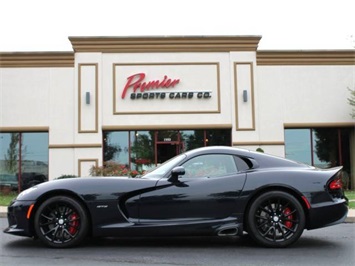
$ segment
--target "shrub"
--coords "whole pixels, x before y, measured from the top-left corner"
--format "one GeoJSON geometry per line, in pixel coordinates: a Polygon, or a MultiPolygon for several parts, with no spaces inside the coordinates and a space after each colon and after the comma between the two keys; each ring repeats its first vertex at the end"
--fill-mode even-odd
{"type": "Polygon", "coordinates": [[[125,165],[120,164],[113,162],[107,162],[102,166],[93,166],[90,170],[91,177],[92,176],[124,176],[137,177],[141,175],[140,171],[135,170],[131,170],[125,165]]]}
{"type": "Polygon", "coordinates": [[[75,178],[79,176],[73,175],[62,175],[54,179],[60,179],[71,178],[75,178]]]}

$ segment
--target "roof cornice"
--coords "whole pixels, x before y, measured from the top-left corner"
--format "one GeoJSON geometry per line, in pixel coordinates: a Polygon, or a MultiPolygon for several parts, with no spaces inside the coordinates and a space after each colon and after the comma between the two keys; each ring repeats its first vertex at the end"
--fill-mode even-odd
{"type": "Polygon", "coordinates": [[[262,36],[205,36],[159,37],[150,36],[148,37],[69,37],[75,52],[92,52],[115,53],[136,53],[168,52],[219,52],[242,51],[256,51],[260,40],[262,36]]]}
{"type": "Polygon", "coordinates": [[[278,51],[274,50],[270,51],[257,51],[257,65],[355,65],[355,49],[353,50],[326,50],[292,51],[278,51]]]}
{"type": "Polygon", "coordinates": [[[0,55],[0,68],[11,67],[18,67],[16,68],[25,67],[74,67],[74,52],[2,52],[0,55]]]}

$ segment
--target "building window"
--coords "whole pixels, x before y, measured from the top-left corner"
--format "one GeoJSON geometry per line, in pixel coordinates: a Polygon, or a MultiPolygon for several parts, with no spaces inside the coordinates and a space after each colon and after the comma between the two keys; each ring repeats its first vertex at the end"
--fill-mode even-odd
{"type": "Polygon", "coordinates": [[[231,146],[231,131],[229,130],[219,129],[216,130],[207,130],[206,133],[207,134],[206,139],[206,146],[213,146],[218,145],[231,146]]]}
{"type": "Polygon", "coordinates": [[[154,163],[155,154],[154,153],[154,145],[155,141],[154,136],[154,131],[130,131],[130,169],[139,170],[139,171],[148,170],[154,163]]]}
{"type": "Polygon", "coordinates": [[[124,165],[128,165],[129,161],[129,153],[128,155],[129,147],[129,132],[125,131],[115,131],[117,132],[110,131],[107,131],[103,132],[103,156],[104,162],[119,162],[124,165]]]}
{"type": "Polygon", "coordinates": [[[311,136],[310,129],[286,129],[285,132],[286,157],[286,158],[311,165],[312,165],[312,159],[311,153],[312,155],[311,146],[311,136]]]}
{"type": "Polygon", "coordinates": [[[124,165],[132,170],[144,171],[149,170],[157,165],[162,163],[180,153],[196,148],[205,146],[218,145],[231,146],[231,129],[219,129],[217,130],[163,130],[141,131],[107,131],[103,132],[103,158],[104,162],[115,162],[124,165]]]}
{"type": "Polygon", "coordinates": [[[2,185],[11,185],[14,191],[15,190],[21,191],[30,187],[48,180],[48,132],[33,132],[29,133],[19,132],[14,132],[12,133],[0,133],[0,179],[2,185]],[[12,180],[12,183],[6,180],[12,180]]]}
{"type": "Polygon", "coordinates": [[[351,128],[310,128],[306,129],[285,129],[285,157],[297,161],[320,168],[329,168],[337,166],[343,166],[344,176],[344,188],[351,188],[352,186],[349,178],[354,170],[351,166],[351,161],[350,157],[351,149],[350,141],[353,129],[351,128]]]}

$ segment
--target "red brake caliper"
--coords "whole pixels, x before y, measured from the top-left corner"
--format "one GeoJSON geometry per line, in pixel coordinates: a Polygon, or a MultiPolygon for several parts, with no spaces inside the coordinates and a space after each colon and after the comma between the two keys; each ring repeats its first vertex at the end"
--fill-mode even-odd
{"type": "Polygon", "coordinates": [[[70,217],[71,223],[70,221],[69,233],[73,235],[74,234],[77,232],[77,228],[79,224],[79,221],[77,219],[80,217],[75,213],[73,213],[70,217]]]}
{"type": "MultiPolygon", "coordinates": [[[[290,208],[286,208],[283,212],[284,216],[285,214],[286,219],[291,220],[293,219],[293,215],[291,214],[291,210],[290,208]]],[[[290,221],[285,221],[285,223],[284,223],[287,228],[291,228],[293,225],[294,224],[290,221]]]]}

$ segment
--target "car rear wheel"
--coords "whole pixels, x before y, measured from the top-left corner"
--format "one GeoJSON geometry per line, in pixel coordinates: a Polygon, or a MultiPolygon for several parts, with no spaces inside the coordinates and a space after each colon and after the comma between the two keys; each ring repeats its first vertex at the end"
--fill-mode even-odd
{"type": "Polygon", "coordinates": [[[288,193],[281,191],[269,191],[256,198],[251,205],[247,215],[248,227],[248,231],[251,236],[257,243],[267,247],[285,247],[297,241],[302,234],[305,226],[305,216],[303,208],[297,199],[288,193]]]}
{"type": "Polygon", "coordinates": [[[39,207],[35,215],[34,225],[36,233],[39,239],[43,241],[47,246],[59,248],[65,248],[77,245],[86,237],[88,230],[88,223],[85,210],[79,202],[72,198],[67,196],[55,196],[44,201],[39,207]]]}

